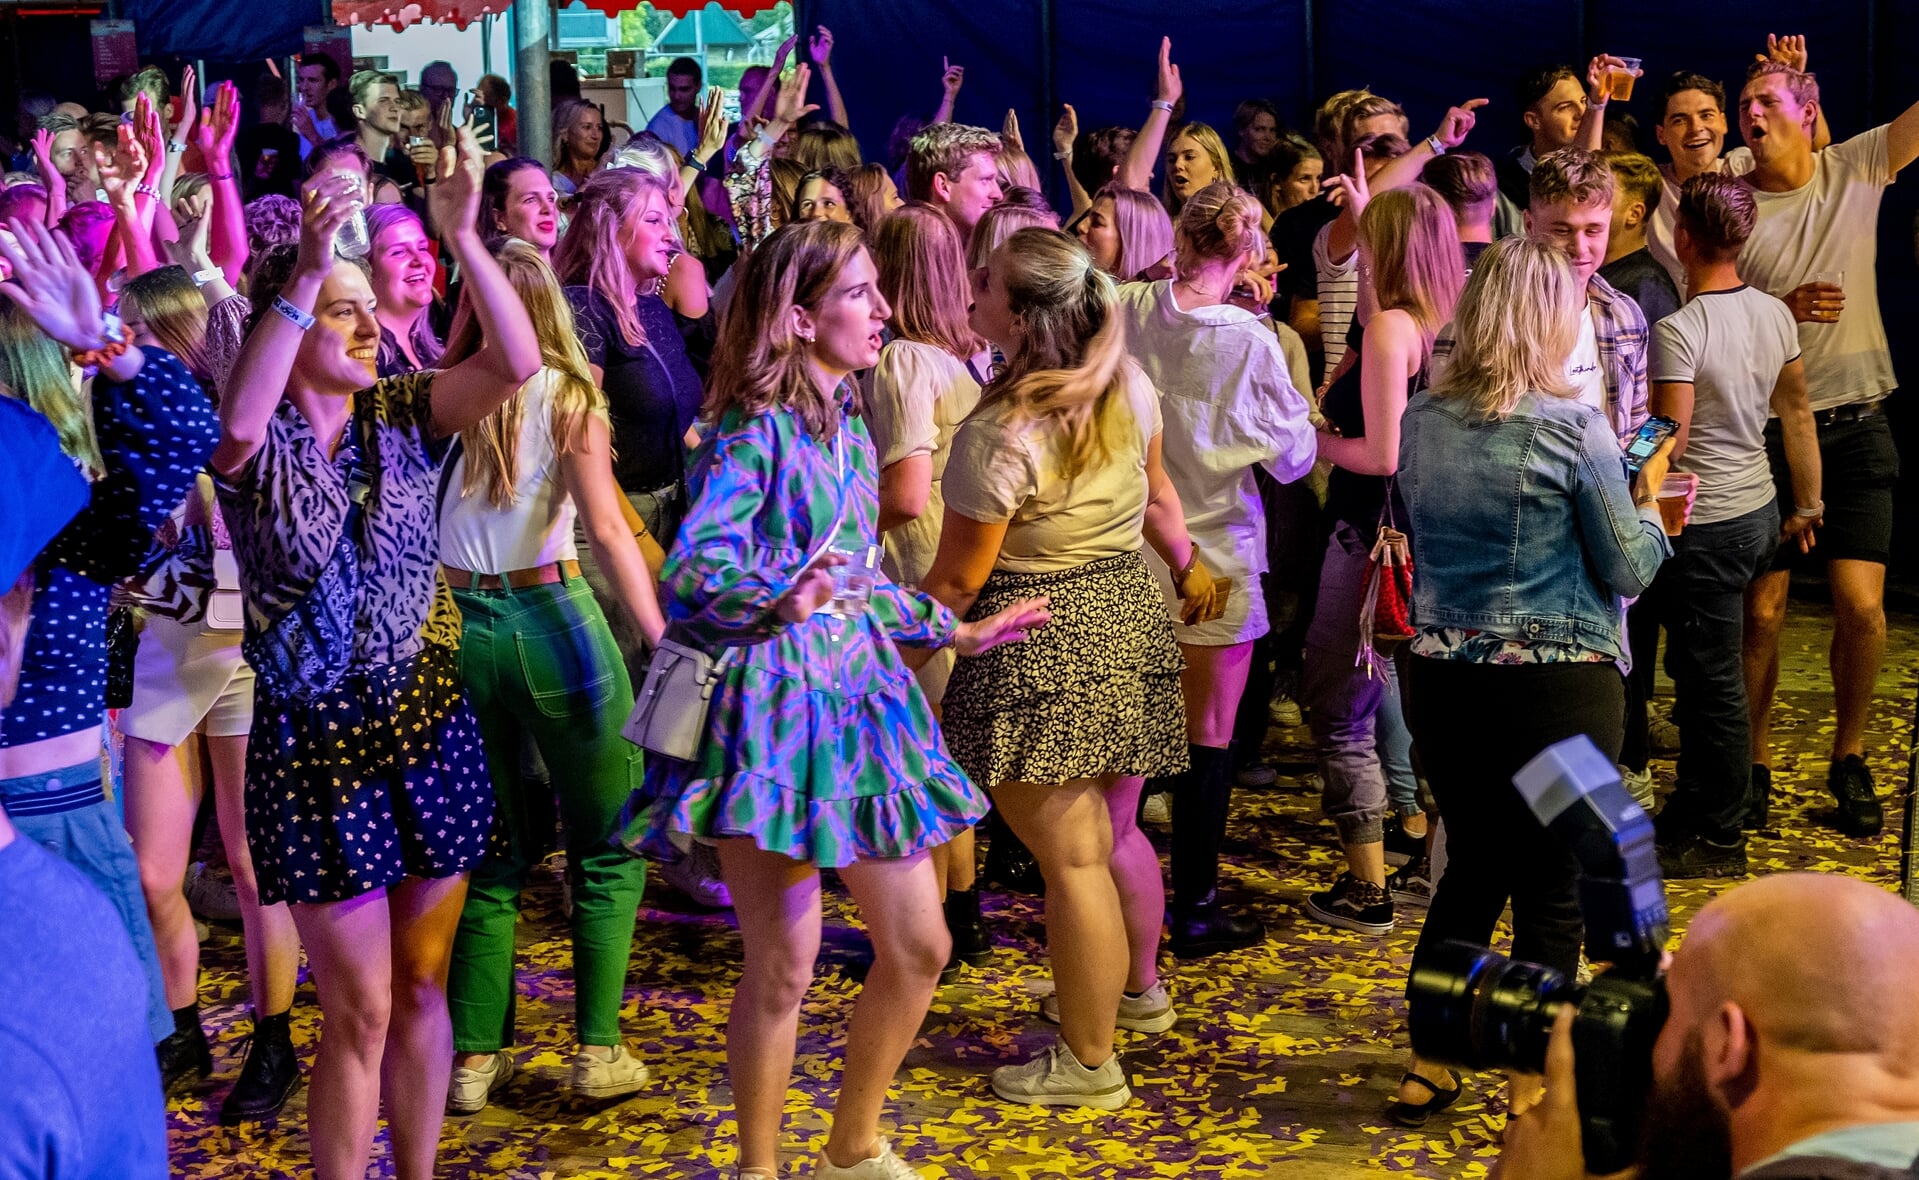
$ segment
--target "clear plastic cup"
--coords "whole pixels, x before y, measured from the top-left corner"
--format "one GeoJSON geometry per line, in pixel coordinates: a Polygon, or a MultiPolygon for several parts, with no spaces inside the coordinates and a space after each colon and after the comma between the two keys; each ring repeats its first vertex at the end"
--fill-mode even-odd
{"type": "Polygon", "coordinates": [[[844,564],[832,567],[835,589],[834,596],[823,609],[828,613],[842,619],[856,619],[866,611],[880,568],[882,551],[878,545],[866,545],[853,548],[834,547],[831,552],[845,559],[844,564]]]}
{"type": "Polygon", "coordinates": [[[1612,78],[1611,98],[1621,102],[1630,101],[1633,95],[1634,84],[1642,65],[1641,59],[1630,57],[1622,57],[1617,60],[1623,63],[1623,69],[1616,67],[1611,70],[1612,78]]]}
{"type": "Polygon", "coordinates": [[[1698,476],[1694,473],[1670,473],[1663,480],[1658,493],[1657,502],[1665,532],[1670,536],[1677,536],[1681,534],[1689,518],[1693,501],[1698,485],[1698,476]]]}

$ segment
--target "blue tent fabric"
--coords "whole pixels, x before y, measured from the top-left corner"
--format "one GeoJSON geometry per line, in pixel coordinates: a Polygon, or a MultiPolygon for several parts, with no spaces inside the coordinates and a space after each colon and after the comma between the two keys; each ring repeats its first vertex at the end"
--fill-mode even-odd
{"type": "Polygon", "coordinates": [[[134,20],[139,50],[143,58],[172,56],[230,62],[252,61],[301,53],[305,26],[321,22],[327,11],[315,0],[125,0],[120,9],[124,18],[134,20]]]}

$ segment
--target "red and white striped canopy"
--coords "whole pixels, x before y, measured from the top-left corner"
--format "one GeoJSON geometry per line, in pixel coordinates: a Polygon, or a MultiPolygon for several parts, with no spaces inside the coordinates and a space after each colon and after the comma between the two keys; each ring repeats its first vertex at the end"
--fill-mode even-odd
{"type": "MultiPolygon", "coordinates": [[[[483,16],[504,14],[512,5],[512,0],[333,0],[333,15],[336,23],[347,26],[362,25],[369,28],[382,24],[400,31],[414,24],[429,21],[449,23],[463,30],[483,16]]],[[[586,5],[610,17],[640,7],[634,0],[582,0],[586,5]]],[[[705,7],[706,0],[654,0],[654,7],[681,16],[705,7]]],[[[723,6],[736,14],[749,16],[775,6],[778,0],[735,0],[723,6]]]]}

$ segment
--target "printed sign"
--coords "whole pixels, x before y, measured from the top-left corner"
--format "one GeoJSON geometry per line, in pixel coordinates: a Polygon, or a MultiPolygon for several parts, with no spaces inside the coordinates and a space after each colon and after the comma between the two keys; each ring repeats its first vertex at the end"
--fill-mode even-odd
{"type": "Polygon", "coordinates": [[[96,83],[103,88],[115,80],[132,74],[140,68],[134,22],[127,20],[92,20],[90,26],[93,63],[96,83]]]}

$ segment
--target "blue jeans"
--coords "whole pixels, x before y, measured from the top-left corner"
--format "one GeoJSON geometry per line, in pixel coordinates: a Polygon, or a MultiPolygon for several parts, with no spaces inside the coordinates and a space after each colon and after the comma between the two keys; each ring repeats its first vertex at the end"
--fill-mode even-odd
{"type": "MultiPolygon", "coordinates": [[[[149,981],[149,1030],[156,1044],[174,1031],[174,1021],[167,1004],[154,939],[131,842],[115,802],[104,797],[98,759],[57,771],[0,780],[0,799],[17,831],[75,867],[102,892],[118,912],[149,981]]],[[[7,904],[31,904],[29,899],[9,899],[7,904]]]]}
{"type": "Polygon", "coordinates": [[[1402,695],[1398,678],[1383,683],[1384,692],[1375,716],[1375,735],[1380,766],[1386,780],[1386,790],[1394,812],[1402,818],[1422,814],[1417,779],[1412,758],[1413,739],[1404,717],[1402,695]]]}
{"type": "Polygon", "coordinates": [[[1677,766],[1677,787],[1662,816],[1661,831],[1669,839],[1696,833],[1721,842],[1737,839],[1746,808],[1751,765],[1748,703],[1742,671],[1743,597],[1748,584],[1771,566],[1778,540],[1779,516],[1776,502],[1732,520],[1688,527],[1673,540],[1674,553],[1659,574],[1653,590],[1667,633],[1667,670],[1675,685],[1674,715],[1680,730],[1681,750],[1677,766]]]}

